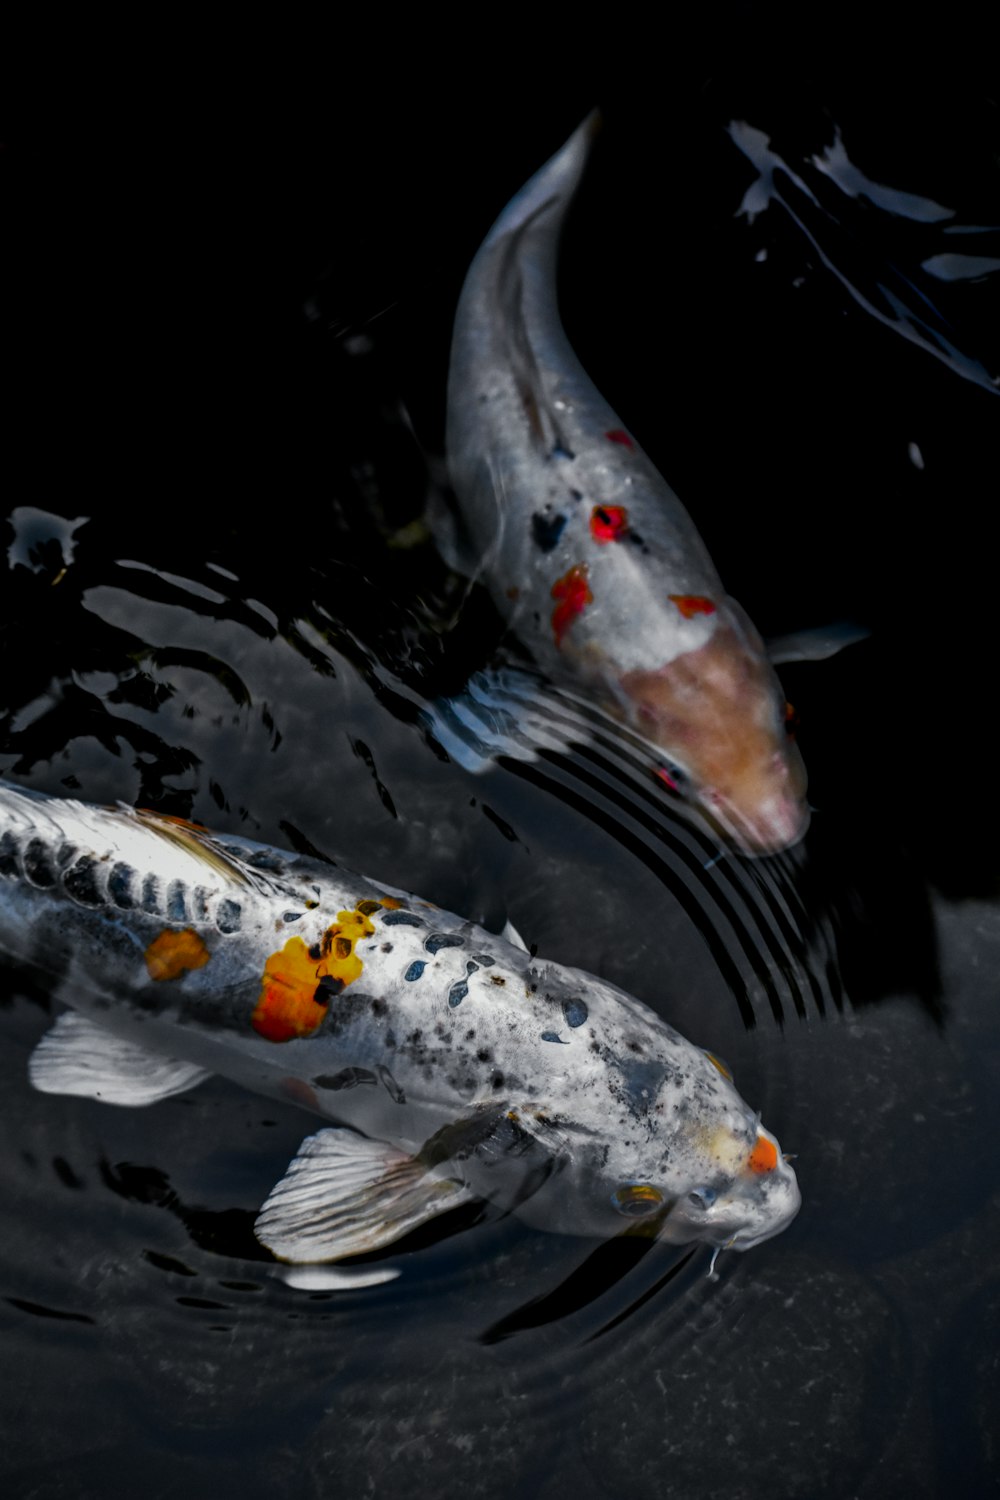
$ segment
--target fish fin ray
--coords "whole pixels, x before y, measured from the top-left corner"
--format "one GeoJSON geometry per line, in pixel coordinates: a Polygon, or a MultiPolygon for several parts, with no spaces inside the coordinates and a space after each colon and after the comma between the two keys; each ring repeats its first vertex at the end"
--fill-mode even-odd
{"type": "Polygon", "coordinates": [[[65,1012],[38,1044],[29,1058],[29,1074],[32,1085],[41,1092],[85,1097],[125,1107],[143,1107],[191,1089],[211,1075],[208,1070],[143,1047],[112,1032],[76,1011],[65,1012]]]}
{"type": "Polygon", "coordinates": [[[865,627],[848,621],[844,621],[791,633],[785,636],[769,639],[766,643],[768,657],[774,665],[797,661],[817,661],[830,658],[845,648],[868,638],[872,632],[865,627]]]}
{"type": "Polygon", "coordinates": [[[286,1173],[268,1196],[255,1223],[255,1235],[277,1258],[294,1263],[314,1263],[379,1250],[425,1222],[475,1197],[465,1185],[434,1175],[424,1164],[395,1147],[331,1126],[305,1139],[286,1173]]]}

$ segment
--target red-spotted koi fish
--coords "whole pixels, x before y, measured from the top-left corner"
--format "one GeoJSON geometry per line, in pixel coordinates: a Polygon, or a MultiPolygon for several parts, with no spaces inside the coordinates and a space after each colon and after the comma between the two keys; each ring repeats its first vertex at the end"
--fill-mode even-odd
{"type": "Polygon", "coordinates": [[[450,474],[481,572],[498,607],[529,646],[540,668],[556,684],[584,683],[598,703],[658,748],[666,784],[699,805],[737,846],[749,854],[770,853],[796,844],[807,828],[806,775],[800,752],[785,728],[785,697],[761,639],[741,607],[729,596],[687,511],[583,371],[558,321],[555,262],[563,220],[585,165],[596,122],[587,120],[503,211],[477,254],[465,281],[456,315],[449,380],[447,445],[450,474]]]}
{"type": "Polygon", "coordinates": [[[470,1198],[488,1199],[542,1229],[608,1237],[638,1219],[664,1238],[746,1250],[786,1228],[801,1203],[797,1182],[774,1137],[739,1096],[725,1067],[624,992],[590,974],[532,957],[524,948],[405,892],[333,866],[145,811],[87,806],[0,784],[0,950],[48,979],[68,1007],[30,1058],[30,1078],[37,1089],[129,1106],[152,1105],[218,1074],[252,1090],[301,1106],[329,1123],[308,1138],[255,1221],[257,1236],[279,1259],[306,1266],[379,1249],[470,1198]]]}

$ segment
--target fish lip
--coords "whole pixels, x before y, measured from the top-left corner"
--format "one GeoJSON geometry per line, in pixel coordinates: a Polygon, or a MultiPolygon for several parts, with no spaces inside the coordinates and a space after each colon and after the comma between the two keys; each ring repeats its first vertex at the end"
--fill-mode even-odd
{"type": "Polygon", "coordinates": [[[804,840],[811,823],[811,810],[804,800],[793,809],[797,815],[794,825],[789,821],[790,833],[756,833],[754,821],[730,814],[723,806],[709,802],[702,804],[705,811],[721,832],[726,841],[732,843],[741,854],[751,858],[763,858],[787,852],[795,848],[804,840]]]}

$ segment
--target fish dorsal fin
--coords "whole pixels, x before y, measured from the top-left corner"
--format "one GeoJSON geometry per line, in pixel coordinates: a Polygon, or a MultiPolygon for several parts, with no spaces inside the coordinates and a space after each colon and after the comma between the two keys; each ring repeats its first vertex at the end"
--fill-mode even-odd
{"type": "Polygon", "coordinates": [[[145,1106],[186,1091],[210,1076],[210,1071],[145,1048],[110,1031],[77,1012],[69,1011],[61,1016],[36,1047],[29,1060],[29,1074],[32,1085],[41,1092],[87,1097],[106,1103],[132,1107],[145,1106]]]}
{"type": "Polygon", "coordinates": [[[508,917],[500,935],[504,940],[512,945],[521,949],[525,952],[530,952],[527,944],[520,933],[508,917]]]}
{"type": "Polygon", "coordinates": [[[208,867],[227,883],[260,890],[269,888],[273,883],[248,866],[243,860],[223,848],[208,831],[188,821],[141,808],[133,809],[120,804],[120,809],[127,817],[134,818],[161,838],[208,867]]]}
{"type": "Polygon", "coordinates": [[[257,1237],[277,1258],[297,1263],[313,1263],[378,1250],[432,1218],[476,1196],[462,1184],[436,1176],[418,1160],[382,1142],[369,1140],[343,1128],[329,1127],[305,1139],[288,1170],[266,1200],[254,1226],[257,1237]]]}

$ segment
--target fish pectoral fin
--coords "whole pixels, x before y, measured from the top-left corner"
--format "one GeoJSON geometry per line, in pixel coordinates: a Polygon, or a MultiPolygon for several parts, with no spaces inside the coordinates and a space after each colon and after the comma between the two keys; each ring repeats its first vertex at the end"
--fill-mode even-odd
{"type": "Polygon", "coordinates": [[[294,1263],[322,1262],[381,1249],[429,1220],[475,1197],[465,1185],[439,1176],[419,1160],[392,1146],[331,1126],[305,1139],[287,1172],[268,1197],[256,1221],[254,1234],[277,1258],[294,1263]]]}
{"type": "Polygon", "coordinates": [[[488,769],[499,755],[527,763],[535,760],[542,749],[565,753],[571,744],[587,744],[592,735],[573,705],[527,672],[505,668],[474,673],[461,694],[429,704],[418,716],[424,727],[455,762],[476,775],[488,769]]]}
{"type": "Polygon", "coordinates": [[[834,623],[825,627],[817,627],[770,639],[766,643],[768,657],[774,665],[796,661],[815,661],[827,659],[849,646],[868,638],[871,633],[867,628],[852,622],[845,621],[834,623]]]}
{"type": "Polygon", "coordinates": [[[32,1085],[41,1092],[80,1096],[126,1107],[146,1106],[193,1088],[212,1074],[206,1069],[145,1048],[112,1032],[76,1011],[65,1012],[37,1045],[29,1060],[29,1075],[32,1085]]]}

